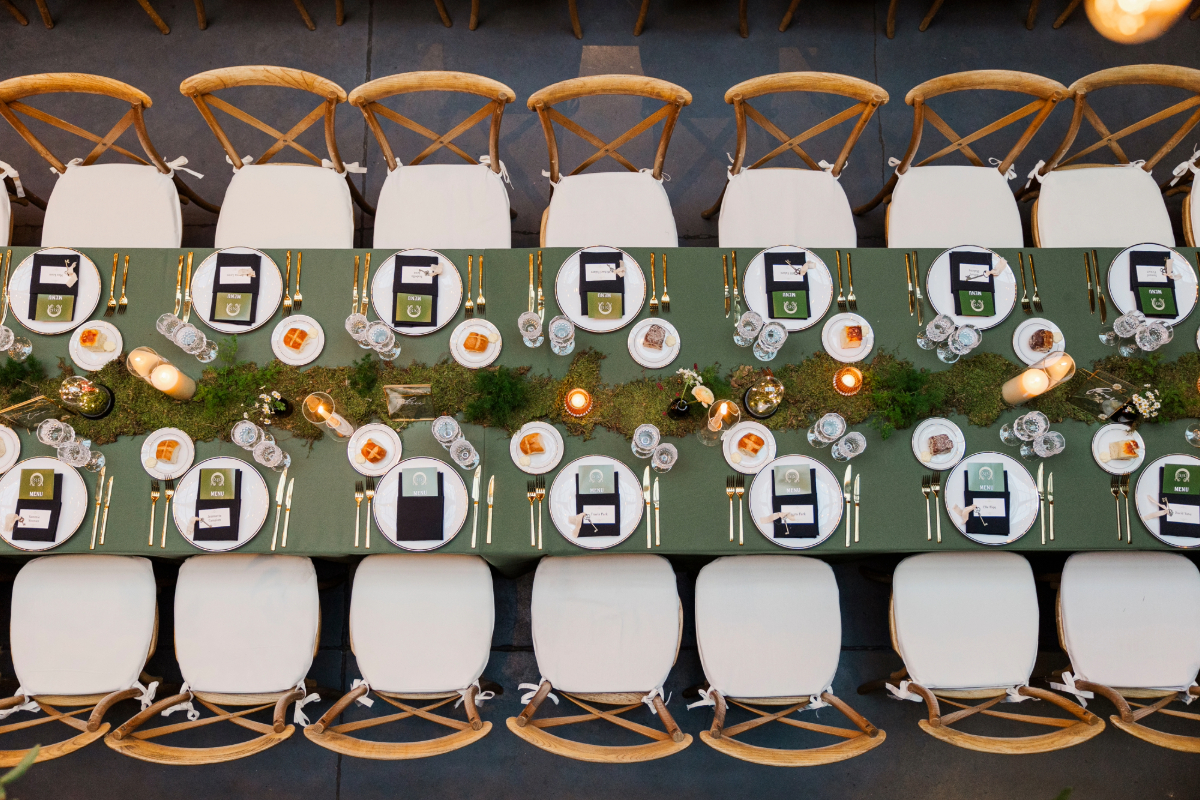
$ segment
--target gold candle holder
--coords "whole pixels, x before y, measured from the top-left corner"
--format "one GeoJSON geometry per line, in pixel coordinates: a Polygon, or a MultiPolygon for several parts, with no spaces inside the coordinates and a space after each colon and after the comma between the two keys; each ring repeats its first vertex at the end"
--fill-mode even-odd
{"type": "Polygon", "coordinates": [[[592,408],[593,404],[592,396],[586,391],[580,388],[569,390],[565,399],[565,407],[566,411],[570,416],[578,418],[582,417],[588,414],[592,408]]]}
{"type": "Polygon", "coordinates": [[[858,369],[851,366],[840,368],[834,375],[834,388],[841,396],[852,396],[857,394],[861,390],[863,383],[863,373],[858,369]]]}

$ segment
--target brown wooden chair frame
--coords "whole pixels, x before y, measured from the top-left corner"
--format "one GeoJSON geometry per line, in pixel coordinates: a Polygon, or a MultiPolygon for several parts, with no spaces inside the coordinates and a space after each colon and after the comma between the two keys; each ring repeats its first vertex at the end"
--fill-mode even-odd
{"type": "Polygon", "coordinates": [[[222,146],[236,170],[243,166],[242,159],[213,113],[215,108],[277,139],[254,163],[265,164],[286,148],[292,148],[319,167],[322,159],[295,140],[320,119],[324,120],[324,134],[329,160],[339,174],[344,174],[354,201],[366,212],[373,215],[374,211],[351,180],[338,151],[335,130],[337,105],[348,100],[345,91],[334,82],[309,72],[291,68],[271,66],[241,66],[210,70],[187,78],[180,85],[181,93],[191,98],[203,118],[222,146]],[[321,103],[284,133],[213,94],[222,89],[244,86],[263,86],[296,89],[314,94],[321,98],[321,103]]]}
{"type": "MultiPolygon", "coordinates": [[[[171,32],[168,25],[152,6],[149,0],[136,0],[151,19],[158,30],[165,36],[171,32]]],[[[317,28],[302,0],[292,0],[307,27],[311,31],[317,28]]],[[[54,28],[54,21],[44,0],[35,0],[46,29],[54,28]]],[[[203,0],[194,0],[199,30],[207,29],[207,18],[203,0]]],[[[10,0],[0,0],[8,10],[21,25],[28,25],[28,20],[10,0]]],[[[344,0],[335,0],[337,25],[342,25],[344,21],[344,0]]],[[[435,0],[440,8],[444,11],[442,0],[435,0]]]]}
{"type": "MultiPolygon", "coordinates": [[[[531,95],[526,106],[538,114],[548,146],[551,184],[557,183],[561,176],[558,147],[554,127],[555,122],[599,149],[568,174],[577,175],[604,157],[611,158],[633,173],[639,170],[619,152],[618,148],[650,129],[660,121],[664,122],[651,174],[657,180],[661,180],[667,149],[680,111],[692,101],[691,93],[679,86],[659,79],[629,75],[600,75],[572,79],[548,86],[531,95]],[[559,103],[584,97],[605,95],[633,96],[661,100],[665,105],[613,140],[607,142],[576,123],[553,107],[559,103]]],[[[545,241],[545,228],[549,209],[547,205],[541,221],[541,242],[545,241]]]]}
{"type": "MultiPolygon", "coordinates": [[[[153,105],[149,96],[132,86],[106,77],[77,73],[48,73],[11,78],[0,82],[0,114],[29,145],[59,174],[64,174],[68,166],[47,148],[20,118],[19,114],[73,134],[93,143],[94,147],[82,161],[83,166],[93,165],[108,149],[138,164],[154,166],[161,174],[171,174],[171,170],[154,147],[145,125],[144,111],[153,105]],[[128,103],[129,109],[106,134],[100,136],[48,113],[21,102],[34,95],[76,93],[102,95],[128,103]],[[116,143],[120,136],[132,126],[145,154],[144,158],[116,143]]],[[[183,204],[190,201],[211,213],[219,213],[220,207],[206,202],[176,175],[172,174],[172,180],[183,204]]],[[[45,210],[45,202],[25,191],[31,203],[45,210]]]]}
{"type": "MultiPolygon", "coordinates": [[[[819,72],[789,72],[757,77],[737,84],[725,93],[725,102],[733,105],[737,127],[737,143],[731,175],[737,175],[744,169],[756,169],[790,150],[802,159],[810,170],[823,169],[800,145],[808,140],[857,117],[853,127],[830,171],[835,178],[839,176],[852,150],[875,111],[889,100],[889,95],[883,88],[864,80],[839,74],[819,72]],[[783,92],[808,92],[840,95],[859,101],[850,107],[791,138],[749,103],[750,99],[783,92]],[[744,167],[747,144],[747,118],[752,120],[782,143],[750,165],[744,167]]],[[[720,210],[728,181],[716,203],[700,215],[708,220],[720,210]]]]}
{"type": "MultiPolygon", "coordinates": [[[[919,721],[919,727],[936,738],[959,747],[981,752],[1003,754],[1026,754],[1050,752],[1078,744],[1100,734],[1105,727],[1103,720],[1077,704],[1053,692],[1028,686],[1018,687],[1019,694],[1045,701],[1071,714],[1076,720],[992,710],[1007,697],[1007,688],[986,688],[966,690],[929,689],[915,682],[909,682],[908,689],[922,697],[928,709],[929,719],[919,721]],[[973,734],[953,729],[951,725],[976,714],[1059,729],[1051,733],[1021,737],[996,737],[973,734]],[[941,702],[959,709],[943,716],[940,709],[941,702]],[[966,700],[983,700],[978,705],[969,705],[966,700]]],[[[859,687],[859,695],[883,689],[885,683],[899,681],[907,677],[907,668],[902,668],[884,680],[870,682],[859,687]]],[[[896,634],[894,596],[889,602],[889,627],[893,650],[900,655],[896,634]]]]}
{"type": "Polygon", "coordinates": [[[914,109],[913,132],[906,152],[895,172],[874,199],[852,211],[857,215],[863,215],[890,198],[900,175],[905,173],[911,166],[924,166],[954,152],[961,152],[974,166],[983,167],[986,163],[972,150],[972,144],[1013,123],[1032,115],[1033,119],[996,169],[1002,174],[1006,174],[1014,162],[1043,124],[1058,102],[1069,96],[1069,90],[1057,81],[1029,73],[1001,70],[977,70],[944,75],[921,84],[909,91],[904,101],[914,109]],[[1003,91],[1031,95],[1036,99],[973,133],[963,136],[954,131],[928,104],[928,100],[949,93],[976,90],[1003,91]],[[951,142],[914,165],[926,120],[951,142]]]}

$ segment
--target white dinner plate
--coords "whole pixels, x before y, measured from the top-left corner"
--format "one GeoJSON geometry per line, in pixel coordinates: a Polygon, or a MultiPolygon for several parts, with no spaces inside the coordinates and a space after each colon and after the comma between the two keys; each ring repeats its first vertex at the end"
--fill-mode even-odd
{"type": "Polygon", "coordinates": [[[390,426],[380,423],[371,423],[358,428],[350,438],[347,444],[347,456],[352,467],[362,475],[373,477],[383,476],[400,461],[402,454],[402,444],[399,434],[390,426]],[[380,463],[358,462],[361,447],[369,437],[388,452],[380,463]]]}
{"type": "Polygon", "coordinates": [[[735,470],[744,474],[755,474],[776,457],[776,442],[770,430],[760,423],[752,420],[741,421],[722,435],[722,453],[727,463],[735,470]],[[754,433],[761,437],[765,443],[756,456],[752,457],[738,451],[737,444],[746,433],[754,433]]]}
{"type": "Polygon", "coordinates": [[[214,457],[202,461],[194,465],[179,482],[172,503],[173,522],[183,538],[198,549],[213,552],[222,552],[234,550],[248,543],[261,529],[273,504],[266,482],[254,465],[235,457],[214,457]],[[192,531],[192,526],[188,524],[195,516],[200,470],[207,469],[237,469],[242,471],[241,489],[242,499],[239,526],[239,538],[235,541],[213,541],[197,542],[187,531],[192,531]]]}
{"type": "Polygon", "coordinates": [[[1147,518],[1148,514],[1154,513],[1157,509],[1156,501],[1161,486],[1159,468],[1166,462],[1187,465],[1200,465],[1200,458],[1190,455],[1174,454],[1161,457],[1148,464],[1139,477],[1135,489],[1135,500],[1136,512],[1147,530],[1157,539],[1171,546],[1179,548],[1192,548],[1200,546],[1200,525],[1196,537],[1164,536],[1159,531],[1159,517],[1147,518]]]}
{"type": "Polygon", "coordinates": [[[780,245],[760,251],[746,266],[742,279],[742,294],[748,308],[760,314],[765,321],[771,321],[765,278],[765,263],[764,254],[778,251],[803,252],[806,256],[805,263],[811,266],[806,274],[809,285],[809,304],[810,316],[805,319],[775,319],[790,332],[797,332],[815,326],[829,309],[833,296],[833,280],[828,266],[811,250],[790,245],[780,245]]]}
{"type": "Polygon", "coordinates": [[[55,335],[70,331],[87,321],[98,305],[102,290],[101,277],[95,264],[84,254],[74,249],[53,247],[40,249],[26,257],[18,266],[10,278],[9,288],[12,312],[26,329],[40,334],[55,335]],[[76,272],[78,279],[78,291],[71,322],[36,322],[28,317],[29,294],[34,256],[39,254],[56,255],[74,255],[80,257],[76,272]]]}
{"type": "Polygon", "coordinates": [[[1061,329],[1052,321],[1042,318],[1029,318],[1017,325],[1013,335],[1013,349],[1018,358],[1027,365],[1031,365],[1045,358],[1052,352],[1065,352],[1065,338],[1061,329]],[[1057,335],[1058,339],[1053,345],[1050,351],[1046,352],[1035,351],[1029,345],[1029,340],[1033,333],[1040,329],[1048,330],[1057,335]]]}
{"type": "Polygon", "coordinates": [[[984,247],[965,245],[943,251],[929,266],[926,276],[926,289],[928,298],[935,311],[951,317],[958,326],[969,324],[980,330],[986,330],[1001,324],[1011,313],[1016,303],[1016,281],[1011,265],[997,253],[984,247]],[[955,315],[954,302],[950,286],[950,254],[956,251],[990,253],[993,257],[993,267],[1003,264],[1005,268],[1001,274],[994,277],[994,315],[986,317],[955,315]]]}
{"type": "Polygon", "coordinates": [[[322,352],[325,341],[323,329],[319,322],[309,315],[293,314],[282,318],[272,331],[271,345],[274,355],[283,363],[294,366],[304,366],[314,361],[322,352]],[[309,334],[300,350],[295,350],[283,345],[284,335],[292,328],[300,328],[306,330],[309,334]]]}
{"type": "Polygon", "coordinates": [[[141,448],[140,457],[143,469],[153,478],[167,480],[179,477],[192,465],[195,455],[194,443],[190,436],[183,431],[175,428],[162,428],[153,432],[146,437],[141,448]],[[180,445],[175,452],[175,461],[169,462],[156,460],[153,466],[149,466],[149,460],[155,456],[158,443],[167,437],[176,440],[180,445]]]}
{"type": "Polygon", "coordinates": [[[560,462],[566,449],[561,433],[550,424],[540,421],[532,421],[523,426],[510,440],[510,455],[514,463],[519,469],[528,474],[543,474],[553,470],[560,462]],[[542,433],[542,442],[546,452],[526,456],[520,452],[520,441],[526,435],[534,432],[542,433]]]}
{"type": "Polygon", "coordinates": [[[21,469],[53,469],[56,473],[63,474],[63,502],[54,542],[13,541],[12,533],[0,527],[0,537],[15,548],[24,551],[33,552],[49,550],[66,542],[77,530],[85,518],[89,507],[88,490],[82,477],[76,469],[53,457],[33,457],[15,464],[0,480],[0,520],[6,519],[16,508],[20,486],[21,469]]]}
{"type": "Polygon", "coordinates": [[[872,350],[874,342],[873,330],[867,320],[855,313],[840,313],[828,318],[822,330],[822,343],[827,353],[836,360],[843,363],[856,363],[864,360],[872,350]],[[849,349],[843,347],[840,339],[843,327],[861,325],[863,337],[859,346],[849,349]]]}
{"type": "Polygon", "coordinates": [[[911,441],[913,454],[923,466],[935,470],[944,470],[957,463],[965,454],[966,444],[965,437],[957,424],[947,418],[935,418],[924,419],[914,430],[911,441]],[[929,438],[939,434],[947,434],[951,439],[955,448],[950,452],[926,459],[922,457],[929,438]]]}
{"type": "Polygon", "coordinates": [[[255,330],[263,326],[271,319],[281,303],[283,291],[283,280],[277,264],[265,253],[256,249],[244,247],[232,247],[216,251],[203,260],[193,272],[191,287],[193,310],[205,324],[214,331],[230,334],[240,334],[255,330]],[[217,257],[220,253],[243,254],[258,254],[261,258],[259,269],[259,290],[256,300],[255,322],[249,326],[211,320],[212,297],[217,257]]]}
{"type": "Polygon", "coordinates": [[[549,506],[551,520],[564,539],[580,547],[591,550],[602,550],[611,548],[626,540],[638,530],[642,519],[643,503],[641,484],[632,470],[622,462],[606,456],[585,456],[572,461],[560,470],[550,487],[549,506]],[[617,489],[620,500],[621,536],[571,536],[574,528],[569,519],[577,514],[576,509],[575,478],[582,468],[598,465],[612,465],[617,479],[617,489]]]}
{"type": "Polygon", "coordinates": [[[1039,512],[1040,500],[1034,480],[1024,465],[1010,456],[999,452],[983,451],[965,458],[955,465],[945,482],[943,497],[946,509],[952,523],[963,535],[979,544],[997,546],[1015,542],[1028,532],[1036,520],[1039,512]],[[954,508],[965,509],[966,467],[973,462],[1001,462],[1008,475],[1009,503],[1009,536],[967,534],[961,514],[954,512],[954,508]]]}
{"type": "Polygon", "coordinates": [[[1093,457],[1099,467],[1109,474],[1118,475],[1131,474],[1139,469],[1146,458],[1146,448],[1145,443],[1140,433],[1124,424],[1112,423],[1101,427],[1093,437],[1091,448],[1093,457]],[[1133,439],[1138,442],[1139,454],[1137,458],[1129,460],[1102,460],[1101,455],[1107,455],[1109,450],[1109,444],[1124,439],[1133,439]]]}
{"type": "Polygon", "coordinates": [[[76,328],[70,337],[68,349],[73,362],[83,370],[91,372],[100,370],[103,366],[112,361],[120,358],[123,348],[123,339],[119,330],[112,324],[102,320],[93,320],[76,328]],[[79,343],[84,330],[96,329],[106,337],[105,348],[111,343],[113,349],[97,352],[85,348],[79,343]]]}
{"type": "Polygon", "coordinates": [[[455,328],[450,337],[450,352],[455,361],[461,365],[470,369],[477,369],[488,366],[499,357],[502,347],[502,338],[499,329],[490,321],[479,318],[464,320],[455,328]],[[488,348],[482,352],[475,352],[464,349],[463,344],[471,332],[480,334],[489,340],[488,348]]]}
{"type": "Polygon", "coordinates": [[[4,451],[0,456],[0,473],[6,472],[16,463],[20,456],[21,448],[21,442],[19,437],[13,429],[7,426],[0,425],[0,439],[4,446],[4,451]]]}
{"type": "Polygon", "coordinates": [[[627,348],[634,361],[644,367],[652,369],[664,368],[672,363],[678,356],[681,348],[680,336],[676,328],[664,319],[654,317],[642,319],[631,327],[627,340],[627,348]],[[659,325],[667,331],[662,350],[651,349],[643,344],[645,333],[652,325],[659,325]]]}
{"type": "Polygon", "coordinates": [[[607,333],[621,329],[637,317],[646,299],[646,280],[638,262],[627,253],[617,248],[602,246],[594,246],[581,249],[571,254],[559,268],[555,282],[555,297],[561,313],[569,318],[580,329],[594,333],[607,333]],[[620,253],[625,271],[623,314],[620,319],[593,320],[587,316],[579,295],[579,255],[584,252],[609,253],[620,253]]]}
{"type": "Polygon", "coordinates": [[[843,506],[843,497],[841,485],[828,467],[815,459],[802,455],[783,455],[765,464],[759,470],[750,487],[748,508],[753,524],[767,540],[789,549],[802,550],[817,546],[830,537],[838,528],[842,518],[843,506]],[[817,511],[819,536],[809,539],[775,539],[774,534],[774,521],[762,522],[772,515],[773,473],[775,469],[788,467],[815,468],[817,481],[817,511]]]}
{"type": "Polygon", "coordinates": [[[428,551],[437,549],[452,541],[461,529],[467,517],[470,502],[465,484],[457,469],[437,459],[425,457],[417,457],[404,460],[395,465],[379,482],[373,509],[376,526],[389,541],[402,549],[410,551],[428,551]],[[396,540],[397,506],[401,472],[404,468],[425,468],[436,467],[443,477],[443,491],[445,499],[443,505],[443,539],[400,541],[396,540]]]}
{"type": "Polygon", "coordinates": [[[1124,314],[1137,309],[1135,297],[1130,285],[1129,266],[1129,254],[1133,251],[1149,250],[1171,252],[1172,271],[1181,276],[1175,280],[1175,297],[1178,314],[1173,318],[1153,317],[1149,319],[1160,321],[1169,326],[1177,325],[1186,319],[1195,307],[1197,298],[1197,280],[1196,273],[1186,257],[1173,249],[1155,244],[1138,244],[1125,249],[1115,257],[1109,267],[1106,282],[1110,299],[1120,313],[1124,314]]]}
{"type": "Polygon", "coordinates": [[[463,286],[461,276],[454,263],[437,251],[421,249],[408,249],[395,252],[380,264],[371,283],[371,294],[372,304],[379,319],[390,326],[396,333],[407,336],[419,336],[433,333],[448,324],[457,315],[463,296],[463,286]],[[436,277],[438,281],[437,325],[411,327],[393,326],[393,284],[395,261],[397,255],[429,257],[437,257],[442,273],[436,277]]]}

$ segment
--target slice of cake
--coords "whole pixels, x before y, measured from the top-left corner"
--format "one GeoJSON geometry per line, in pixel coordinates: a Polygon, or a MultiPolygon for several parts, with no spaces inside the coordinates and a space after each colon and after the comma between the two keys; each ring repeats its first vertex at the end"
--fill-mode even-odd
{"type": "Polygon", "coordinates": [[[928,451],[932,457],[950,453],[954,450],[954,444],[951,438],[948,434],[938,434],[929,438],[927,443],[928,451]]]}
{"type": "Polygon", "coordinates": [[[1029,346],[1033,351],[1047,353],[1052,349],[1057,339],[1055,335],[1052,331],[1045,329],[1038,329],[1032,333],[1029,339],[1029,346]]]}
{"type": "Polygon", "coordinates": [[[662,351],[667,335],[667,331],[663,326],[656,324],[652,324],[646,330],[643,337],[642,345],[648,349],[662,351]]]}
{"type": "Polygon", "coordinates": [[[80,346],[89,351],[99,353],[111,352],[115,350],[115,342],[111,341],[100,329],[89,328],[82,331],[80,335],[80,346]]]}
{"type": "Polygon", "coordinates": [[[843,327],[841,335],[841,345],[843,349],[852,350],[861,347],[863,343],[863,327],[860,325],[848,325],[843,327]]]}

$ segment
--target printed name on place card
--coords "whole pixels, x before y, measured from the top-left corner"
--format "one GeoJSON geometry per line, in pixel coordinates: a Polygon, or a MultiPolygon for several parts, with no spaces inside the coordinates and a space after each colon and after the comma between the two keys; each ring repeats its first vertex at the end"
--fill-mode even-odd
{"type": "Polygon", "coordinates": [[[44,529],[50,527],[52,512],[47,509],[34,509],[26,508],[21,511],[22,522],[21,525],[26,528],[39,528],[44,529]]]}
{"type": "Polygon", "coordinates": [[[984,498],[976,497],[974,501],[977,513],[982,517],[1003,517],[1007,515],[1006,504],[1004,498],[984,498]]]}
{"type": "Polygon", "coordinates": [[[1136,265],[1137,278],[1139,283],[1148,283],[1153,282],[1166,283],[1167,279],[1164,265],[1136,265]]]}
{"type": "Polygon", "coordinates": [[[583,505],[583,512],[591,523],[598,525],[603,524],[615,524],[616,520],[615,515],[615,507],[611,505],[583,505]]]}
{"type": "Polygon", "coordinates": [[[200,527],[205,528],[222,528],[231,526],[231,516],[229,508],[216,508],[212,509],[202,509],[197,512],[200,522],[200,527]]]}
{"type": "Polygon", "coordinates": [[[401,279],[403,283],[410,284],[432,284],[434,278],[431,267],[417,266],[401,266],[401,279]]]}
{"type": "Polygon", "coordinates": [[[784,521],[789,524],[812,524],[815,522],[813,505],[793,505],[781,504],[780,511],[789,515],[784,521]]]}
{"type": "Polygon", "coordinates": [[[604,263],[589,263],[585,264],[585,278],[587,282],[596,281],[610,281],[617,278],[615,271],[617,267],[617,263],[614,259],[614,262],[604,263]]]}

